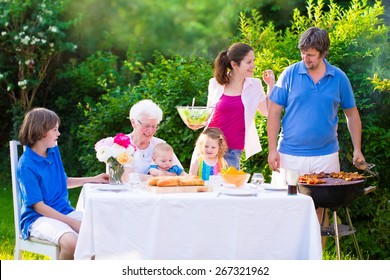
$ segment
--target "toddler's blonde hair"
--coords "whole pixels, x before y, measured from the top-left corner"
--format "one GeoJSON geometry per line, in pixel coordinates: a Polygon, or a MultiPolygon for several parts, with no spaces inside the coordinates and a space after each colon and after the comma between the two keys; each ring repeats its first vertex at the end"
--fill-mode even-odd
{"type": "Polygon", "coordinates": [[[202,148],[206,139],[209,138],[213,139],[218,140],[219,148],[218,155],[217,153],[218,158],[222,158],[226,153],[228,149],[227,143],[225,137],[223,133],[220,129],[214,127],[212,128],[208,128],[203,131],[200,135],[197,140],[196,145],[198,147],[200,154],[204,155],[203,154],[203,150],[202,148]]]}

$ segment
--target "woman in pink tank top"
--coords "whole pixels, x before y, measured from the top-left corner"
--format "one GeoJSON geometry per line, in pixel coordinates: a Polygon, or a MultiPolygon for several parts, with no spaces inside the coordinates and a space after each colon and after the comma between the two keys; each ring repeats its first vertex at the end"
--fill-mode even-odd
{"type": "Polygon", "coordinates": [[[267,95],[265,95],[261,80],[253,77],[255,66],[255,57],[253,48],[246,44],[242,43],[235,43],[227,50],[220,52],[215,61],[214,78],[210,79],[208,90],[208,106],[216,106],[207,127],[217,127],[224,133],[228,146],[228,151],[225,155],[225,159],[229,165],[239,169],[242,151],[245,150],[246,158],[261,151],[261,147],[254,119],[258,109],[264,116],[268,116],[268,97],[275,83],[275,78],[272,70],[263,71],[263,79],[267,85],[267,95]]]}

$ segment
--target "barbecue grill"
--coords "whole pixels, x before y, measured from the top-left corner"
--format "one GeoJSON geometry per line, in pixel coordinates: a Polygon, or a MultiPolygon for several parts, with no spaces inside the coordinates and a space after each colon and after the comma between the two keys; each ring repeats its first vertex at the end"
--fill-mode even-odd
{"type": "Polygon", "coordinates": [[[349,213],[348,206],[358,197],[366,194],[374,190],[377,187],[373,186],[365,187],[366,183],[365,179],[354,181],[346,181],[342,179],[334,178],[324,178],[325,182],[324,184],[311,185],[302,183],[297,184],[300,193],[311,196],[314,202],[316,208],[324,208],[323,215],[321,221],[321,232],[322,236],[334,236],[336,241],[337,257],[340,260],[340,253],[339,236],[352,235],[353,240],[358,257],[362,260],[362,257],[355,234],[356,230],[353,226],[349,213]],[[347,219],[348,225],[337,224],[337,212],[340,208],[344,209],[347,219]],[[325,217],[328,208],[333,212],[333,218],[334,224],[328,227],[324,227],[325,217]]]}

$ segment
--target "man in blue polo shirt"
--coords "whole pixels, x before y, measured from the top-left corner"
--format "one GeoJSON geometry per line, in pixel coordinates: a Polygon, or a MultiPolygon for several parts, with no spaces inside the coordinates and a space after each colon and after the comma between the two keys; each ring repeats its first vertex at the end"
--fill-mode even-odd
{"type": "Polygon", "coordinates": [[[364,159],[361,149],[361,121],[356,105],[351,85],[345,73],[338,68],[329,64],[325,57],[329,50],[330,42],[327,31],[316,27],[311,27],[301,35],[298,46],[301,53],[302,60],[286,68],[280,76],[270,96],[271,103],[269,108],[268,121],[268,134],[269,148],[268,163],[273,171],[273,180],[280,178],[279,168],[296,170],[301,174],[317,172],[339,172],[340,168],[338,152],[339,148],[337,135],[338,118],[337,114],[340,106],[345,114],[354,149],[353,156],[353,163],[364,159]],[[283,108],[284,112],[279,142],[277,142],[283,108]]]}

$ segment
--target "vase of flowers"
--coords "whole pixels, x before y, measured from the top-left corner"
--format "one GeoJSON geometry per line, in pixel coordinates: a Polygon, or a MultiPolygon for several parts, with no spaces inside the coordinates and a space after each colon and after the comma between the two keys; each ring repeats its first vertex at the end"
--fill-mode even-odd
{"type": "Polygon", "coordinates": [[[107,166],[109,177],[109,183],[112,184],[119,185],[117,184],[122,184],[124,183],[124,179],[123,181],[122,177],[124,173],[124,166],[115,160],[114,160],[107,162],[107,166]]]}
{"type": "Polygon", "coordinates": [[[131,142],[129,136],[122,133],[118,133],[115,137],[110,137],[102,139],[95,144],[96,157],[100,161],[106,163],[107,167],[107,172],[109,175],[109,180],[110,184],[123,184],[124,182],[123,178],[125,167],[131,166],[134,159],[134,154],[137,148],[131,142]]]}

